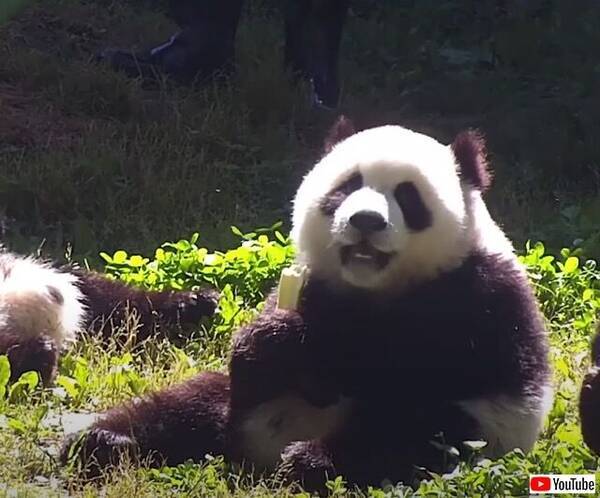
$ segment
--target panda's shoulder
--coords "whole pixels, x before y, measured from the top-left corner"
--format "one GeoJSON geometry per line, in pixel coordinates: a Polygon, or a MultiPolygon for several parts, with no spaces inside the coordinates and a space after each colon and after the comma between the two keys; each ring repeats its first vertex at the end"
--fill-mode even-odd
{"type": "Polygon", "coordinates": [[[439,280],[438,285],[445,285],[455,291],[460,287],[469,292],[474,292],[478,294],[495,294],[502,291],[512,291],[524,287],[528,288],[527,278],[524,269],[515,256],[497,253],[489,253],[485,251],[473,250],[465,259],[460,267],[447,273],[439,280]]]}
{"type": "Polygon", "coordinates": [[[503,313],[514,314],[524,310],[529,311],[536,307],[536,302],[524,270],[516,258],[476,251],[469,254],[460,267],[443,273],[437,278],[421,286],[410,295],[409,306],[413,314],[447,313],[453,315],[462,314],[469,317],[493,317],[503,313]]]}

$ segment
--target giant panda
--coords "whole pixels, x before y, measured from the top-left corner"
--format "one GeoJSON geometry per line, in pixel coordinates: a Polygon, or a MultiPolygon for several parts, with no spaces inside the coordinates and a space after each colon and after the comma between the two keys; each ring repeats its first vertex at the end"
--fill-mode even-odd
{"type": "Polygon", "coordinates": [[[579,408],[583,438],[586,443],[596,454],[600,454],[600,321],[597,326],[597,331],[592,343],[591,366],[584,377],[580,391],[579,408]]]}
{"type": "Polygon", "coordinates": [[[0,355],[7,355],[11,366],[11,376],[13,380],[26,371],[37,371],[44,385],[50,385],[55,377],[59,357],[62,350],[75,339],[79,331],[88,330],[106,337],[134,313],[137,324],[137,339],[144,339],[161,327],[166,331],[172,326],[199,322],[202,317],[212,315],[216,307],[217,295],[211,288],[198,291],[148,291],[133,287],[91,271],[86,271],[74,266],[61,267],[30,257],[24,257],[0,248],[0,355]]]}
{"type": "Polygon", "coordinates": [[[488,456],[497,457],[517,447],[527,452],[535,442],[553,399],[545,325],[524,271],[503,232],[492,219],[481,196],[490,184],[483,139],[473,132],[460,133],[450,146],[400,126],[382,126],[354,133],[346,120],[336,125],[329,152],[307,174],[294,197],[292,225],[298,263],[307,267],[308,275],[297,310],[278,309],[276,291],[267,300],[258,318],[235,333],[228,373],[205,372],[188,381],[111,409],[85,432],[68,438],[63,447],[63,461],[77,456],[90,477],[125,456],[154,465],[179,463],[187,459],[201,460],[206,454],[223,454],[228,461],[259,471],[277,471],[289,481],[299,481],[308,489],[322,490],[326,479],[341,473],[351,485],[377,485],[383,480],[413,482],[418,467],[444,471],[446,458],[443,448],[469,440],[486,440],[488,456]]]}

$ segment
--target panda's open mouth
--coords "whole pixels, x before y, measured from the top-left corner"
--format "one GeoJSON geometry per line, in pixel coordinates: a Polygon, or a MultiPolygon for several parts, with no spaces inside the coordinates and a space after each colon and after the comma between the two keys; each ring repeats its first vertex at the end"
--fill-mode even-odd
{"type": "Polygon", "coordinates": [[[346,266],[351,265],[364,265],[371,266],[377,269],[382,269],[388,264],[391,258],[392,254],[381,251],[375,248],[366,241],[362,241],[356,244],[343,246],[340,251],[342,264],[346,266]]]}

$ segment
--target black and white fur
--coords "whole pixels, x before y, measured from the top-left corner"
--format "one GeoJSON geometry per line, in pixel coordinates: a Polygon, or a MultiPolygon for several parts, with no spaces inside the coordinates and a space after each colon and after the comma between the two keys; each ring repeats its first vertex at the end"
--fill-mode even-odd
{"type": "Polygon", "coordinates": [[[54,379],[60,352],[75,340],[80,331],[87,330],[107,336],[127,320],[129,316],[136,315],[138,339],[146,338],[161,325],[165,328],[183,323],[197,323],[204,316],[211,316],[216,307],[217,295],[212,289],[195,292],[155,292],[134,288],[96,273],[70,267],[59,268],[31,257],[23,257],[0,248],[0,354],[6,354],[10,360],[12,379],[18,378],[25,371],[37,371],[46,386],[54,379]]]}
{"type": "MultiPolygon", "coordinates": [[[[305,178],[295,197],[292,235],[296,244],[298,262],[307,265],[309,274],[298,311],[277,310],[273,294],[256,320],[236,333],[228,375],[206,373],[176,387],[110,410],[86,435],[81,455],[88,464],[93,453],[102,467],[124,451],[142,457],[155,456],[154,462],[178,463],[186,458],[202,459],[206,452],[222,453],[230,460],[265,470],[280,469],[288,479],[298,479],[308,488],[323,489],[325,478],[339,473],[358,485],[378,484],[383,478],[411,482],[417,465],[440,471],[445,458],[433,441],[459,445],[463,440],[486,439],[488,455],[496,457],[518,447],[527,452],[536,440],[552,400],[545,328],[534,295],[506,237],[490,216],[481,197],[490,181],[481,137],[469,131],[459,135],[450,147],[396,125],[366,130],[341,139],[305,178]]],[[[348,130],[347,122],[336,129],[348,130]]]]}
{"type": "Polygon", "coordinates": [[[591,450],[597,454],[600,454],[600,322],[598,322],[596,329],[596,333],[592,341],[591,356],[591,365],[584,376],[580,390],[579,405],[579,411],[581,422],[582,435],[585,442],[591,450]]]}

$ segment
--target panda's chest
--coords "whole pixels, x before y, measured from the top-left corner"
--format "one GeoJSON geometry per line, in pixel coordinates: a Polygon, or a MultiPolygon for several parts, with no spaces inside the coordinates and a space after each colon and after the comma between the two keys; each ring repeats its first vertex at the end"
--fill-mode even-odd
{"type": "Polygon", "coordinates": [[[350,307],[337,313],[307,322],[307,340],[314,345],[315,352],[324,349],[335,356],[336,350],[346,354],[352,351],[359,355],[377,351],[381,354],[392,353],[398,348],[413,351],[417,348],[428,346],[435,349],[437,343],[444,348],[446,342],[452,342],[450,335],[456,340],[466,331],[464,325],[468,318],[464,313],[458,310],[448,310],[442,306],[424,306],[422,302],[415,303],[411,302],[394,306],[378,307],[373,305],[358,309],[350,307]]]}
{"type": "Polygon", "coordinates": [[[395,308],[378,309],[374,307],[359,311],[349,311],[347,315],[316,324],[308,339],[311,355],[316,364],[326,366],[330,374],[338,378],[341,385],[347,384],[349,389],[362,384],[369,390],[369,384],[383,377],[389,382],[401,385],[404,379],[411,378],[411,371],[420,371],[435,366],[436,371],[455,369],[457,364],[468,365],[473,363],[479,353],[482,338],[468,313],[460,310],[449,310],[443,306],[433,307],[418,303],[412,306],[401,304],[395,308]]]}

